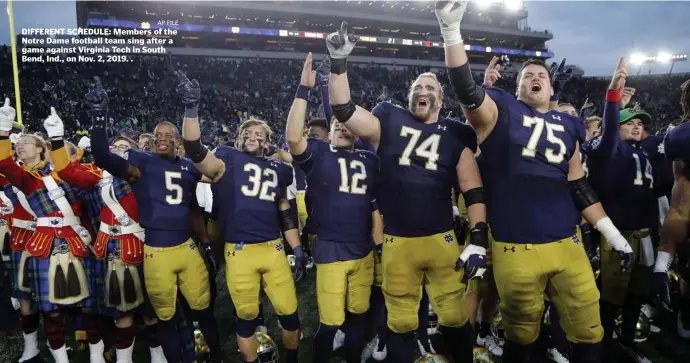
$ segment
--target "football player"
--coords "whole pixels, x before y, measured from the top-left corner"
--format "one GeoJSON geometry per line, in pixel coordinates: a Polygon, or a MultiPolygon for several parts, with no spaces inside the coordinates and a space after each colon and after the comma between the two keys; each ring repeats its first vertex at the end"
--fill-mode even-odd
{"type": "Polygon", "coordinates": [[[139,220],[145,231],[143,270],[146,290],[159,321],[158,327],[161,343],[167,360],[171,362],[181,362],[179,336],[173,317],[176,311],[178,287],[194,312],[209,348],[213,362],[221,362],[222,356],[216,323],[210,304],[210,290],[209,275],[214,275],[215,264],[210,243],[202,246],[207,264],[192,239],[191,220],[191,209],[192,197],[201,175],[190,160],[178,157],[176,153],[176,141],[179,136],[177,128],[169,122],[159,122],[154,131],[153,152],[145,152],[129,148],[120,155],[109,151],[105,127],[108,109],[108,97],[98,77],[96,84],[85,96],[93,124],[91,133],[93,142],[92,150],[96,164],[114,177],[129,182],[140,209],[139,220]]]}
{"type": "MultiPolygon", "coordinates": [[[[681,104],[684,114],[678,126],[670,127],[663,144],[666,157],[673,162],[674,183],[670,203],[670,208],[664,221],[658,253],[653,276],[655,294],[666,310],[671,310],[671,300],[669,288],[668,270],[681,243],[687,243],[690,220],[690,81],[686,81],[682,86],[681,104]]],[[[690,300],[687,292],[681,298],[681,304],[680,308],[678,330],[686,335],[687,328],[682,327],[690,314],[690,300]]],[[[687,282],[689,276],[682,276],[687,282]]],[[[687,266],[684,270],[687,274],[687,266]]]]}
{"type": "MultiPolygon", "coordinates": [[[[28,161],[22,166],[17,165],[13,159],[9,136],[15,113],[7,98],[0,114],[0,172],[5,175],[10,183],[22,192],[20,202],[27,211],[31,210],[37,216],[36,229],[24,247],[28,255],[23,255],[19,267],[22,285],[26,284],[27,276],[33,276],[29,282],[34,307],[43,313],[45,330],[52,355],[57,363],[68,363],[65,339],[65,328],[63,312],[66,308],[92,308],[94,303],[89,287],[91,282],[90,265],[92,261],[87,247],[91,241],[91,234],[83,225],[83,201],[88,193],[72,187],[54,176],[50,164],[44,161],[48,147],[43,139],[34,135],[23,135],[16,144],[18,158],[28,161]]],[[[85,314],[84,318],[89,334],[91,362],[104,362],[104,345],[101,338],[100,317],[93,314],[85,314]]],[[[51,108],[51,117],[56,117],[55,109],[51,108]]]]}
{"type": "Polygon", "coordinates": [[[621,346],[631,358],[639,362],[649,362],[636,348],[634,341],[636,326],[642,304],[650,294],[652,266],[654,262],[654,253],[650,232],[657,222],[657,200],[653,187],[654,183],[651,164],[647,153],[636,145],[641,139],[644,125],[651,123],[651,116],[640,110],[628,109],[620,110],[620,99],[627,75],[624,61],[621,60],[610,85],[605,108],[601,135],[585,144],[584,151],[588,158],[589,178],[594,188],[601,197],[601,202],[614,224],[623,230],[623,234],[635,253],[637,262],[631,270],[621,271],[616,251],[603,244],[601,250],[601,279],[602,293],[600,305],[605,345],[609,346],[612,342],[616,316],[619,308],[623,307],[621,334],[618,339],[621,346]]]}
{"type": "Polygon", "coordinates": [[[469,126],[452,120],[439,120],[439,112],[443,102],[443,91],[434,73],[423,73],[411,84],[408,97],[409,110],[382,101],[370,112],[355,105],[351,99],[347,75],[347,57],[355,46],[356,37],[348,32],[345,21],[340,30],[328,35],[327,42],[331,65],[331,76],[329,90],[334,116],[355,135],[371,142],[377,150],[381,163],[378,202],[385,221],[384,227],[385,237],[382,255],[383,275],[383,287],[388,313],[388,359],[397,362],[412,362],[413,333],[418,327],[418,308],[422,293],[422,281],[427,278],[426,288],[431,304],[438,316],[442,334],[455,361],[472,361],[472,332],[468,317],[462,266],[468,279],[480,278],[486,269],[485,254],[488,236],[483,188],[474,156],[477,137],[469,126]],[[450,193],[457,178],[467,202],[471,231],[471,243],[462,252],[453,230],[453,217],[450,193]]]}
{"type": "Polygon", "coordinates": [[[574,348],[573,360],[580,362],[599,362],[603,330],[600,322],[598,303],[599,295],[587,255],[575,236],[581,213],[604,235],[611,246],[623,260],[623,268],[631,269],[634,255],[627,242],[607,216],[584,175],[580,157],[579,144],[584,141],[584,129],[581,121],[563,113],[549,110],[549,102],[553,92],[550,70],[540,61],[527,61],[517,76],[517,97],[497,88],[482,89],[474,82],[460,31],[461,21],[467,7],[468,1],[437,1],[435,11],[443,35],[449,79],[468,120],[477,133],[482,152],[482,174],[489,198],[487,204],[493,238],[494,276],[501,301],[500,308],[505,324],[504,362],[532,362],[539,353],[536,345],[544,303],[542,297],[547,294],[560,312],[562,326],[574,348]],[[521,213],[513,213],[514,206],[521,206],[521,213]]]}
{"type": "Polygon", "coordinates": [[[317,267],[317,298],[319,309],[320,325],[314,340],[314,362],[328,362],[332,354],[331,344],[338,329],[347,320],[347,334],[345,340],[347,363],[360,363],[366,325],[366,319],[374,276],[374,244],[372,240],[372,227],[382,220],[375,205],[373,194],[379,164],[377,156],[369,151],[354,150],[355,138],[345,126],[336,121],[331,124],[330,143],[315,139],[305,139],[303,132],[310,90],[316,84],[316,72],[312,70],[312,56],[310,52],[305,61],[299,86],[288,117],[286,135],[289,149],[295,161],[306,174],[309,187],[306,192],[311,201],[311,228],[315,236],[313,254],[317,267]]]}
{"type": "Polygon", "coordinates": [[[222,233],[225,240],[226,278],[230,294],[237,312],[237,341],[245,362],[257,362],[257,341],[254,336],[259,312],[259,295],[262,285],[273,305],[283,330],[283,341],[287,363],[297,363],[300,337],[300,328],[295,287],[281,239],[281,228],[296,257],[294,279],[298,281],[304,276],[304,255],[299,239],[297,215],[288,202],[286,190],[293,180],[293,172],[290,166],[280,161],[264,157],[265,143],[270,141],[271,128],[263,121],[251,118],[240,125],[235,148],[220,146],[212,154],[201,145],[197,101],[187,95],[199,87],[196,80],[191,81],[182,73],[178,71],[178,91],[185,106],[185,115],[183,125],[183,137],[187,154],[203,174],[215,182],[219,193],[213,193],[219,209],[219,220],[224,229],[222,233]]]}

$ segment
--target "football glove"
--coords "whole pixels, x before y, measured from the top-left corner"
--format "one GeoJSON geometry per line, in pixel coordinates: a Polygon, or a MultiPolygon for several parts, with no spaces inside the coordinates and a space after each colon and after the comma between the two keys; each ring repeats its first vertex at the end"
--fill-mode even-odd
{"type": "Polygon", "coordinates": [[[44,121],[44,127],[50,139],[57,138],[63,138],[64,134],[64,125],[62,121],[59,116],[58,116],[54,107],[51,107],[51,112],[49,116],[44,121]]]}
{"type": "Polygon", "coordinates": [[[92,119],[93,125],[102,127],[105,126],[107,115],[109,98],[101,82],[100,77],[94,77],[95,85],[89,89],[89,90],[85,95],[85,100],[89,109],[87,112],[92,119]]]}
{"type": "Polygon", "coordinates": [[[331,69],[330,58],[326,56],[326,58],[319,66],[316,70],[316,80],[318,85],[327,87],[329,85],[331,69]]]}
{"type": "Polygon", "coordinates": [[[301,245],[293,248],[293,252],[295,257],[295,267],[293,273],[293,278],[296,283],[302,280],[306,274],[304,253],[301,245]]]}
{"type": "Polygon", "coordinates": [[[214,281],[218,270],[217,266],[218,266],[213,250],[211,243],[202,244],[204,253],[205,254],[209,276],[214,281]]]}
{"type": "Polygon", "coordinates": [[[11,131],[13,126],[14,121],[16,116],[16,111],[10,104],[10,98],[5,98],[4,105],[0,109],[0,131],[11,131]]]}
{"type": "Polygon", "coordinates": [[[82,149],[86,150],[91,148],[91,141],[89,137],[87,136],[82,136],[79,141],[78,143],[78,147],[82,149]]]}
{"type": "Polygon", "coordinates": [[[200,98],[200,87],[196,79],[190,81],[186,75],[181,71],[176,71],[175,73],[178,83],[176,90],[176,92],[179,97],[182,104],[187,108],[192,108],[197,106],[199,102],[200,98]]]}
{"type": "Polygon", "coordinates": [[[460,32],[460,24],[468,5],[468,0],[461,0],[443,1],[437,0],[435,4],[435,9],[434,11],[440,26],[445,46],[451,46],[459,44],[463,42],[460,32]]]}
{"type": "Polygon", "coordinates": [[[618,235],[611,238],[607,238],[607,242],[610,247],[614,250],[621,261],[620,265],[621,267],[621,271],[628,271],[633,268],[634,260],[634,253],[631,247],[627,241],[622,235],[618,234],[618,235]]]}
{"type": "Polygon", "coordinates": [[[329,34],[326,38],[327,47],[330,57],[334,59],[345,59],[352,51],[358,39],[354,34],[348,32],[348,22],[342,22],[341,27],[338,31],[329,34]]]}
{"type": "Polygon", "coordinates": [[[573,76],[572,72],[573,72],[572,68],[565,68],[566,58],[563,58],[560,64],[552,63],[550,71],[552,79],[552,85],[554,92],[554,94],[558,94],[564,90],[566,84],[571,80],[573,76]]]}
{"type": "Polygon", "coordinates": [[[662,308],[668,311],[673,311],[672,306],[668,273],[669,268],[673,259],[669,252],[659,251],[658,254],[654,269],[652,282],[653,286],[654,296],[662,308]]]}
{"type": "Polygon", "coordinates": [[[485,223],[481,222],[475,225],[475,227],[470,230],[470,243],[464,249],[456,263],[456,271],[464,268],[464,279],[468,280],[481,279],[486,271],[487,270],[486,257],[486,248],[488,245],[488,227],[485,223]]]}

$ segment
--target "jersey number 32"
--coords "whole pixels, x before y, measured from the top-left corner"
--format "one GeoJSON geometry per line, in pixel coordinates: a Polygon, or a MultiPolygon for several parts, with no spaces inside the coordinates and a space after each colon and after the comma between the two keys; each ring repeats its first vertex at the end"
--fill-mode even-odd
{"type": "Polygon", "coordinates": [[[248,163],[244,165],[244,171],[249,173],[249,185],[241,185],[241,192],[248,197],[257,197],[261,200],[272,202],[274,202],[276,194],[275,190],[278,185],[278,177],[276,171],[270,168],[265,168],[263,169],[257,165],[252,163],[248,163]]]}

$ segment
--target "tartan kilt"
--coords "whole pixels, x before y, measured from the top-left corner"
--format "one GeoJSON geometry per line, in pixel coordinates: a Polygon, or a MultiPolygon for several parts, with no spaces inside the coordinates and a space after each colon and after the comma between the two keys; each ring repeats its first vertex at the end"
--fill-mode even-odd
{"type": "MultiPolygon", "coordinates": [[[[50,261],[50,254],[48,258],[42,259],[33,257],[29,257],[28,261],[31,296],[32,307],[44,312],[48,312],[66,308],[90,308],[94,307],[94,300],[91,295],[74,304],[67,305],[53,304],[50,300],[50,279],[49,275],[50,261]]],[[[87,287],[91,293],[91,282],[94,271],[95,257],[90,254],[83,259],[75,258],[81,261],[86,278],[87,287]]],[[[67,241],[62,238],[54,238],[51,252],[61,245],[68,245],[67,241]]]]}
{"type": "Polygon", "coordinates": [[[126,312],[121,311],[115,307],[109,307],[106,302],[107,294],[107,287],[106,280],[108,265],[108,256],[114,251],[121,248],[119,239],[110,238],[108,242],[106,258],[102,259],[98,259],[94,257],[94,267],[91,282],[91,290],[94,301],[94,310],[100,315],[112,317],[117,320],[126,313],[133,312],[145,317],[152,318],[156,318],[156,314],[149,300],[145,289],[143,262],[136,266],[141,281],[141,285],[144,295],[144,302],[133,310],[126,312]]]}
{"type": "Polygon", "coordinates": [[[31,298],[31,294],[27,292],[19,291],[19,271],[22,253],[22,251],[11,251],[9,261],[5,263],[6,270],[9,276],[11,288],[11,297],[19,299],[24,299],[28,300],[31,298]]]}

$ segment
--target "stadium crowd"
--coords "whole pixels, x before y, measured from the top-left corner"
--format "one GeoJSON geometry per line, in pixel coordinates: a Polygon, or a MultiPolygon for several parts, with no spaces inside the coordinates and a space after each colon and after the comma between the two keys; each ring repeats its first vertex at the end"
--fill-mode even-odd
{"type": "MultiPolygon", "coordinates": [[[[251,115],[268,121],[276,135],[282,135],[301,66],[301,61],[255,59],[249,60],[226,59],[203,57],[185,57],[144,56],[133,58],[133,62],[100,64],[78,63],[44,64],[32,63],[19,65],[24,125],[31,131],[41,131],[46,108],[54,106],[60,111],[74,142],[90,128],[81,97],[92,83],[93,76],[100,75],[106,79],[113,109],[109,114],[109,135],[124,134],[134,137],[141,133],[151,132],[158,121],[165,120],[180,124],[181,114],[168,100],[173,97],[175,84],[166,76],[171,66],[195,75],[199,82],[209,86],[203,89],[201,106],[203,141],[206,145],[215,146],[233,141],[237,126],[251,115]]],[[[416,75],[429,71],[429,67],[389,67],[358,64],[358,72],[351,72],[350,86],[358,104],[371,108],[381,99],[389,99],[398,104],[407,104],[407,88],[416,75]]],[[[678,118],[681,112],[673,104],[679,97],[680,84],[688,77],[684,74],[631,76],[627,85],[636,89],[635,100],[644,109],[654,115],[653,131],[678,118]]],[[[600,93],[610,81],[605,78],[584,77],[574,79],[560,99],[579,108],[588,100],[594,102],[601,114],[604,101],[600,93]]],[[[5,46],[0,49],[0,89],[12,92],[1,96],[14,100],[11,58],[9,48],[5,46]]],[[[451,93],[446,92],[442,115],[461,116],[458,102],[451,93]]],[[[499,80],[494,86],[511,91],[516,90],[515,77],[509,74],[499,80]]],[[[315,116],[319,110],[318,92],[312,92],[310,116],[315,116]]],[[[435,70],[444,88],[448,89],[445,69],[435,70]]],[[[483,72],[476,72],[475,79],[480,84],[484,76],[483,72]]],[[[282,137],[275,142],[283,143],[282,137]]]]}

